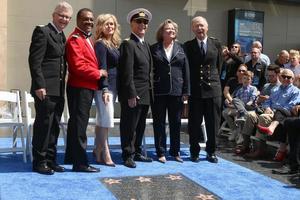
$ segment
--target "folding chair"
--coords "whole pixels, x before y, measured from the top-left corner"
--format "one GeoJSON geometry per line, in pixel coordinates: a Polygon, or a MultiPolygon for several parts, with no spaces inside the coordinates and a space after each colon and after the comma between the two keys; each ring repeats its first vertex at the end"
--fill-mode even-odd
{"type": "Polygon", "coordinates": [[[24,92],[25,114],[25,121],[27,137],[26,144],[26,150],[27,154],[29,154],[31,162],[33,160],[32,153],[32,148],[31,141],[32,133],[31,135],[33,125],[35,119],[33,114],[32,111],[34,107],[34,99],[31,95],[31,94],[26,91],[24,92]]]}
{"type": "Polygon", "coordinates": [[[19,91],[10,92],[8,91],[0,91],[0,95],[1,109],[2,110],[0,118],[0,127],[6,128],[10,128],[12,131],[12,139],[13,139],[12,143],[12,147],[8,147],[0,148],[0,153],[7,153],[11,152],[14,153],[19,152],[23,152],[23,160],[26,164],[27,160],[26,155],[26,148],[24,136],[24,125],[22,121],[21,107],[20,102],[20,96],[19,91]],[[18,147],[17,143],[18,131],[20,131],[20,133],[21,147],[18,147]]]}

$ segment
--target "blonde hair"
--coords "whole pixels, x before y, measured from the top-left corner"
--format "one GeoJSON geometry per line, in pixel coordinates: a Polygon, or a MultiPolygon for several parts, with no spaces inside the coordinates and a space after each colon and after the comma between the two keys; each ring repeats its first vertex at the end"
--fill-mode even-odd
{"type": "Polygon", "coordinates": [[[299,51],[292,49],[290,51],[290,57],[297,57],[299,60],[300,56],[299,51]]]}
{"type": "Polygon", "coordinates": [[[156,33],[156,38],[157,42],[162,42],[163,40],[163,34],[164,28],[166,25],[171,24],[173,25],[175,29],[176,36],[175,40],[177,37],[178,31],[178,27],[177,23],[176,23],[170,19],[166,19],[165,21],[160,24],[156,33]]]}
{"type": "Polygon", "coordinates": [[[111,14],[102,14],[97,17],[96,22],[95,40],[98,41],[98,40],[102,40],[104,43],[106,45],[110,48],[117,48],[119,47],[121,42],[120,31],[120,26],[115,16],[111,14]],[[115,26],[115,30],[111,38],[112,39],[107,39],[103,32],[105,24],[111,18],[113,21],[115,26]]]}

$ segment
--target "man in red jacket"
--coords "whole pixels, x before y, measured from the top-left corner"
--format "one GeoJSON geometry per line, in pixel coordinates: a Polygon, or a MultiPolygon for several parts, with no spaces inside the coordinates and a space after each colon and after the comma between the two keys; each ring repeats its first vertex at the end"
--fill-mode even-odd
{"type": "Polygon", "coordinates": [[[90,38],[94,22],[93,12],[87,8],[80,9],[77,14],[77,26],[68,39],[66,45],[66,57],[68,64],[68,70],[69,72],[67,86],[67,93],[68,105],[70,116],[68,123],[67,136],[67,145],[65,157],[65,164],[73,164],[73,171],[80,172],[99,172],[100,170],[89,165],[86,152],[87,140],[86,131],[89,117],[89,113],[94,95],[94,91],[98,89],[98,80],[103,76],[107,76],[107,72],[104,70],[99,70],[96,56],[94,52],[93,44],[90,38]]]}

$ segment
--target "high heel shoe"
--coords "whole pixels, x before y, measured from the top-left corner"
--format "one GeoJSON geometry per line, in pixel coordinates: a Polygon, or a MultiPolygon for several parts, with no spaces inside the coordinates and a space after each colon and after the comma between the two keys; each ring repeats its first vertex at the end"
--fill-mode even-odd
{"type": "Polygon", "coordinates": [[[98,152],[95,149],[93,152],[94,157],[95,155],[95,160],[97,164],[106,165],[104,166],[114,167],[116,166],[114,162],[113,161],[109,162],[103,160],[105,160],[104,158],[105,156],[107,160],[107,158],[104,150],[101,150],[100,152],[98,151],[98,152]],[[98,154],[98,153],[99,152],[99,155],[98,154]]]}
{"type": "Polygon", "coordinates": [[[174,157],[175,159],[175,161],[182,163],[183,163],[183,160],[179,155],[174,157]]]}
{"type": "Polygon", "coordinates": [[[166,163],[166,157],[164,156],[162,156],[158,158],[158,161],[162,163],[166,163]]]}

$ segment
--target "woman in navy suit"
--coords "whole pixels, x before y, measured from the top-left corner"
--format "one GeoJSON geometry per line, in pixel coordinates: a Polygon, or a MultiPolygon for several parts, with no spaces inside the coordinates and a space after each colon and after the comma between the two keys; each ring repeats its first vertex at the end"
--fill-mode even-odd
{"type": "Polygon", "coordinates": [[[189,86],[189,72],[188,61],[181,44],[176,41],[178,30],[178,25],[170,19],[166,19],[159,27],[156,35],[157,43],[151,46],[151,51],[153,59],[153,73],[154,101],[152,105],[153,122],[155,142],[156,152],[158,157],[158,161],[165,163],[166,159],[165,155],[166,151],[166,132],[165,128],[166,124],[166,112],[168,112],[168,118],[170,130],[170,144],[169,155],[173,156],[177,162],[183,162],[180,156],[180,139],[181,117],[183,106],[183,101],[187,100],[190,91],[189,86]]]}
{"type": "Polygon", "coordinates": [[[95,46],[95,51],[100,69],[106,69],[108,73],[108,77],[104,77],[100,79],[99,84],[99,89],[95,94],[95,100],[97,111],[97,121],[95,131],[95,143],[96,149],[93,151],[96,158],[96,162],[106,165],[111,166],[115,166],[111,158],[107,141],[108,137],[108,129],[114,127],[113,118],[114,120],[114,103],[116,99],[117,93],[116,78],[117,80],[117,68],[119,61],[120,54],[118,49],[121,41],[119,27],[119,25],[115,16],[111,14],[102,14],[97,17],[96,24],[96,30],[95,37],[96,41],[95,46]]]}

